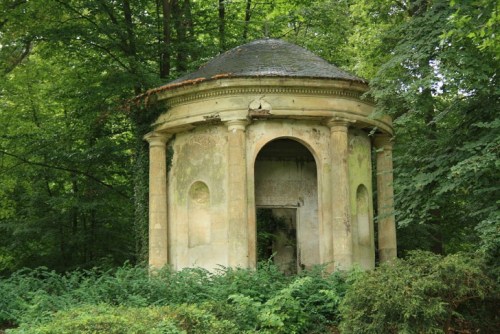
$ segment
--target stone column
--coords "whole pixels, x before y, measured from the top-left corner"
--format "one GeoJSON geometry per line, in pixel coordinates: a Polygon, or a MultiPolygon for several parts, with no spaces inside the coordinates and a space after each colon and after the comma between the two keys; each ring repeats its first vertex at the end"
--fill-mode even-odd
{"type": "Polygon", "coordinates": [[[153,268],[161,268],[168,263],[168,243],[167,188],[166,147],[166,143],[171,135],[151,132],[144,137],[149,143],[149,265],[153,268]]]}
{"type": "Polygon", "coordinates": [[[333,236],[333,256],[335,269],[348,269],[352,266],[353,246],[351,227],[350,200],[349,178],[348,171],[348,131],[349,121],[342,119],[334,119],[328,123],[331,133],[331,137],[330,144],[331,148],[332,188],[331,196],[332,202],[332,216],[333,224],[332,228],[333,236]]]}
{"type": "Polygon", "coordinates": [[[375,135],[374,144],[376,148],[377,196],[378,212],[378,240],[379,256],[380,262],[386,262],[397,257],[396,231],[394,211],[393,171],[392,152],[392,143],[389,135],[385,134],[375,135]]]}
{"type": "Polygon", "coordinates": [[[226,121],[228,129],[228,264],[232,267],[248,267],[249,264],[248,231],[247,206],[246,143],[245,129],[248,121],[244,119],[226,121]]]}

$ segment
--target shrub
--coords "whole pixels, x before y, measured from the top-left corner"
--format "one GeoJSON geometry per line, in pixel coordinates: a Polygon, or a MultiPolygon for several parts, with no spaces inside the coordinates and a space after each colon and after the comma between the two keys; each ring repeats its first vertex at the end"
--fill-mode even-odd
{"type": "Polygon", "coordinates": [[[340,323],[344,333],[441,333],[454,329],[462,330],[479,329],[486,333],[499,325],[494,305],[499,300],[496,282],[487,275],[480,260],[460,254],[444,257],[418,251],[407,259],[385,264],[373,271],[328,274],[320,266],[293,276],[285,276],[270,262],[260,263],[258,270],[220,268],[219,272],[211,273],[202,269],[188,269],[176,272],[166,268],[150,276],[146,268],[126,266],[102,272],[96,269],[59,274],[44,268],[20,271],[5,279],[0,279],[0,323],[21,325],[14,333],[73,333],[75,328],[81,328],[81,333],[95,331],[113,333],[125,328],[127,333],[141,332],[146,327],[149,333],[255,333],[328,333],[340,323]]]}
{"type": "MultiPolygon", "coordinates": [[[[54,314],[59,311],[91,304],[95,305],[102,304],[127,307],[136,307],[191,304],[195,304],[219,319],[228,319],[236,324],[241,331],[257,329],[257,315],[270,299],[278,302],[277,298],[287,291],[288,284],[296,278],[283,275],[271,262],[260,263],[258,270],[221,268],[218,272],[214,273],[198,268],[175,272],[166,268],[150,276],[146,268],[125,265],[114,270],[102,271],[96,269],[59,274],[44,268],[20,271],[5,279],[0,279],[0,324],[30,324],[34,326],[51,320],[54,314]],[[244,296],[244,299],[229,298],[236,295],[244,296]],[[245,298],[253,303],[246,305],[242,302],[245,298]],[[252,311],[248,305],[260,305],[252,311]]],[[[314,290],[313,284],[306,290],[294,289],[290,299],[299,298],[300,307],[309,307],[305,299],[315,295],[319,301],[325,294],[314,290]]],[[[328,284],[317,285],[324,279],[319,272],[313,280],[319,289],[327,288],[328,284]]],[[[294,326],[294,321],[288,321],[287,325],[294,326]]],[[[281,313],[286,314],[286,305],[281,313]]]]}
{"type": "Polygon", "coordinates": [[[260,327],[267,333],[323,333],[328,332],[331,327],[338,325],[339,319],[338,306],[346,290],[345,279],[345,273],[339,272],[332,274],[327,274],[322,267],[319,266],[304,272],[293,280],[293,282],[283,289],[277,292],[276,295],[263,304],[258,316],[260,327]]]}
{"type": "Polygon", "coordinates": [[[45,268],[25,269],[17,272],[5,279],[0,279],[0,322],[20,323],[25,322],[35,323],[51,317],[52,313],[58,310],[85,304],[94,304],[105,303],[117,305],[140,306],[148,305],[154,301],[154,293],[150,288],[147,269],[146,268],[126,266],[103,272],[97,269],[80,271],[78,270],[63,274],[56,273],[45,268]]]}
{"type": "Polygon", "coordinates": [[[271,298],[275,293],[288,285],[292,279],[292,277],[285,276],[271,260],[259,262],[257,270],[253,270],[237,268],[222,268],[217,274],[212,277],[212,286],[210,293],[215,299],[226,302],[230,295],[241,294],[250,297],[255,300],[260,302],[264,302],[271,298]]]}
{"type": "Polygon", "coordinates": [[[302,307],[307,310],[308,320],[304,328],[309,333],[323,333],[332,325],[338,325],[340,321],[339,305],[345,294],[348,287],[346,280],[348,278],[352,281],[354,276],[357,275],[357,270],[346,272],[338,271],[331,274],[326,274],[323,266],[316,266],[300,275],[311,278],[295,295],[301,302],[302,307]]]}
{"type": "Polygon", "coordinates": [[[481,260],[462,254],[451,255],[444,257],[426,252],[414,252],[405,260],[398,260],[381,266],[376,270],[363,273],[349,288],[341,304],[340,310],[342,316],[341,329],[343,333],[447,333],[453,330],[481,329],[486,332],[493,332],[493,328],[498,328],[498,320],[495,315],[494,302],[498,300],[498,292],[494,281],[486,275],[481,260]]]}
{"type": "Polygon", "coordinates": [[[264,333],[327,333],[333,325],[337,325],[339,320],[338,305],[346,289],[344,273],[327,274],[322,267],[317,267],[310,270],[304,271],[298,276],[287,278],[291,283],[283,285],[266,299],[261,299],[240,293],[236,293],[228,297],[228,302],[222,303],[210,303],[213,312],[221,318],[228,319],[237,324],[242,331],[258,331],[264,333]]]}
{"type": "Polygon", "coordinates": [[[213,333],[238,333],[235,325],[226,320],[219,320],[208,312],[193,305],[167,306],[159,307],[137,308],[99,304],[101,305],[86,305],[66,311],[57,312],[51,320],[37,325],[25,324],[17,329],[9,330],[11,334],[91,334],[96,333],[119,334],[124,333],[137,334],[148,333],[152,334],[213,333]]]}

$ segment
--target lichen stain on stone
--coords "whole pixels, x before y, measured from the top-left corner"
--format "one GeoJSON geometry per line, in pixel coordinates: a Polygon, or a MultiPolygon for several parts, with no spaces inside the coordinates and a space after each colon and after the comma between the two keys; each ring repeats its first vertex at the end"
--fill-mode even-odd
{"type": "Polygon", "coordinates": [[[318,142],[321,138],[321,131],[315,128],[312,128],[311,135],[315,142],[318,142]]]}
{"type": "Polygon", "coordinates": [[[351,231],[351,225],[348,218],[344,216],[343,223],[345,227],[346,235],[350,235],[351,231]]]}
{"type": "MultiPolygon", "coordinates": [[[[190,185],[197,180],[203,180],[212,182],[215,184],[223,184],[224,174],[226,170],[225,166],[226,154],[225,150],[220,150],[220,147],[224,147],[227,142],[226,134],[227,130],[224,126],[212,126],[210,127],[201,127],[194,131],[180,135],[177,138],[175,149],[177,153],[172,165],[173,176],[176,180],[172,185],[175,194],[175,198],[178,205],[184,205],[188,195],[187,192],[190,185]]],[[[223,200],[225,194],[224,187],[219,190],[212,193],[214,203],[218,203],[223,200]]]]}

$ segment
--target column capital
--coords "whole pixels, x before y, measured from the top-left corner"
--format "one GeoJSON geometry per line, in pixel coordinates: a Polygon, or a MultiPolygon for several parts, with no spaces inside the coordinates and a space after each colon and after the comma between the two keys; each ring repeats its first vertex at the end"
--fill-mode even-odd
{"type": "Polygon", "coordinates": [[[145,140],[151,145],[149,146],[165,146],[167,141],[172,137],[172,134],[166,133],[151,132],[147,134],[142,138],[145,140]]]}
{"type": "Polygon", "coordinates": [[[235,119],[233,120],[229,120],[224,122],[228,128],[228,131],[233,132],[237,131],[238,130],[245,131],[247,125],[250,123],[248,119],[235,119]]]}
{"type": "Polygon", "coordinates": [[[347,132],[350,125],[356,122],[354,121],[356,120],[350,120],[345,118],[339,117],[334,117],[327,120],[326,125],[330,128],[331,132],[347,132]]]}
{"type": "Polygon", "coordinates": [[[374,144],[377,149],[392,150],[393,144],[393,138],[391,135],[384,133],[380,133],[382,134],[376,134],[374,137],[374,144]]]}

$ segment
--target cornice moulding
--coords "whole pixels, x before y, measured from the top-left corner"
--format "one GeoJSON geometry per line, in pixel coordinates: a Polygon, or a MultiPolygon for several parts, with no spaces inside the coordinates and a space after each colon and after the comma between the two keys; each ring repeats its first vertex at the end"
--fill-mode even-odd
{"type": "Polygon", "coordinates": [[[225,79],[211,80],[194,85],[177,87],[171,90],[160,91],[156,93],[156,101],[163,102],[166,106],[171,107],[181,104],[193,101],[213,98],[230,95],[257,94],[306,95],[317,96],[335,96],[354,99],[372,105],[375,103],[370,99],[362,99],[363,94],[368,91],[368,86],[364,84],[337,80],[313,79],[304,78],[303,80],[286,78],[227,78],[225,79]]]}

